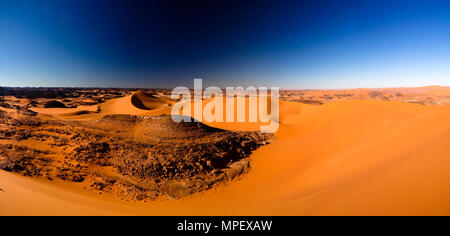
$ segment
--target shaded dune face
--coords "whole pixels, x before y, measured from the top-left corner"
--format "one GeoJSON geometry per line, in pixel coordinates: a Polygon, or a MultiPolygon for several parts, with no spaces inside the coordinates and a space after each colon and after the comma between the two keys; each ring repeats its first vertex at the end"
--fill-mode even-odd
{"type": "Polygon", "coordinates": [[[131,103],[137,108],[143,110],[153,110],[169,106],[170,105],[174,103],[167,98],[163,98],[157,97],[151,94],[146,93],[142,91],[139,91],[132,95],[131,99],[131,103]]]}
{"type": "Polygon", "coordinates": [[[44,104],[44,107],[47,108],[67,108],[65,104],[61,102],[54,100],[50,101],[49,101],[44,104]]]}
{"type": "Polygon", "coordinates": [[[17,144],[0,145],[0,169],[20,173],[27,176],[40,176],[50,179],[59,179],[78,183],[86,188],[101,192],[109,192],[123,199],[138,200],[165,198],[178,198],[206,190],[246,173],[250,167],[247,158],[259,146],[267,144],[273,139],[273,135],[265,135],[255,132],[232,132],[210,127],[199,122],[181,123],[174,123],[169,115],[142,117],[127,115],[108,115],[101,119],[93,121],[45,121],[37,123],[30,129],[16,124],[3,128],[11,139],[23,140],[41,143],[43,148],[47,145],[59,147],[44,151],[40,151],[17,144]],[[25,131],[26,135],[20,134],[25,131]]]}
{"type": "Polygon", "coordinates": [[[87,115],[95,113],[93,111],[81,110],[79,111],[72,112],[66,113],[65,113],[59,116],[65,117],[76,116],[87,115]]]}

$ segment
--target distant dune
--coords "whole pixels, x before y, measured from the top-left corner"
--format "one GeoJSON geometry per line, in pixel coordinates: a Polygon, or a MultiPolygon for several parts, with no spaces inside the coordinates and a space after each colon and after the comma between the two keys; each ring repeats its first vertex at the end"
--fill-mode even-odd
{"type": "Polygon", "coordinates": [[[155,96],[150,94],[147,94],[141,91],[139,91],[132,95],[131,99],[131,103],[136,107],[143,110],[153,110],[169,106],[175,103],[166,98],[158,97],[155,96]]]}
{"type": "Polygon", "coordinates": [[[366,100],[389,101],[397,102],[414,103],[424,105],[441,105],[450,103],[450,87],[432,86],[427,87],[407,88],[384,88],[362,89],[332,90],[282,90],[280,95],[282,100],[288,101],[299,102],[306,104],[319,105],[335,101],[346,100],[366,100]]]}
{"type": "MultiPolygon", "coordinates": [[[[77,108],[61,108],[60,106],[56,106],[43,108],[32,108],[32,110],[42,114],[50,115],[59,118],[69,120],[95,120],[107,115],[119,114],[136,115],[149,115],[170,114],[171,106],[175,103],[166,97],[157,97],[153,95],[147,94],[141,91],[139,91],[128,96],[112,99],[100,104],[88,106],[80,106],[77,108]]],[[[52,101],[51,104],[55,104],[52,101]]]]}
{"type": "Polygon", "coordinates": [[[47,108],[67,108],[65,104],[59,101],[53,100],[51,101],[49,101],[44,104],[44,107],[47,108]]]}

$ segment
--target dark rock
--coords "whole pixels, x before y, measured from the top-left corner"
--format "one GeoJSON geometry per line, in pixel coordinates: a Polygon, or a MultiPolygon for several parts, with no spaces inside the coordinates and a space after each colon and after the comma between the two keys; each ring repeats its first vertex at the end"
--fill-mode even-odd
{"type": "Polygon", "coordinates": [[[47,108],[67,108],[67,107],[64,103],[54,100],[50,101],[49,101],[44,104],[44,107],[47,108]]]}

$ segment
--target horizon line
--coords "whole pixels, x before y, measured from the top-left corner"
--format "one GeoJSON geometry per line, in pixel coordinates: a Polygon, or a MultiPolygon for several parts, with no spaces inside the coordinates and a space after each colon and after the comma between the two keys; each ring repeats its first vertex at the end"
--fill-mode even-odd
{"type": "MultiPolygon", "coordinates": [[[[0,86],[0,89],[4,88],[33,89],[45,88],[52,89],[124,89],[135,90],[156,89],[160,89],[169,90],[174,88],[167,88],[157,87],[153,88],[149,87],[99,87],[91,86],[93,87],[87,86],[66,86],[68,87],[62,86],[0,86]]],[[[450,88],[450,86],[440,85],[426,85],[424,86],[410,86],[388,87],[371,87],[337,88],[322,88],[324,89],[318,88],[278,88],[281,90],[307,90],[311,91],[318,90],[326,90],[330,91],[337,90],[347,90],[370,89],[389,89],[412,88],[430,88],[435,87],[450,88]]],[[[253,86],[236,86],[241,87],[247,88],[253,86]]],[[[267,86],[267,88],[272,87],[276,87],[274,86],[267,86]]],[[[262,85],[257,87],[263,87],[262,85]]],[[[219,89],[225,89],[225,87],[219,89]]],[[[227,87],[232,87],[231,85],[227,87]]],[[[192,87],[188,89],[193,89],[192,87]]]]}

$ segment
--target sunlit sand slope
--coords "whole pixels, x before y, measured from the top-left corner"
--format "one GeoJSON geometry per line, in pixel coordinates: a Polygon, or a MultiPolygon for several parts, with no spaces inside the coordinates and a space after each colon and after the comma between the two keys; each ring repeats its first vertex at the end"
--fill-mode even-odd
{"type": "MultiPolygon", "coordinates": [[[[72,188],[63,190],[54,186],[47,186],[40,191],[42,183],[0,171],[0,214],[102,214],[199,215],[379,215],[446,215],[450,214],[450,140],[450,106],[425,106],[414,104],[374,101],[338,101],[319,106],[308,105],[296,103],[282,103],[280,108],[281,118],[280,130],[276,134],[277,141],[259,149],[252,156],[252,170],[240,180],[233,182],[225,187],[190,197],[182,200],[146,203],[124,203],[85,195],[72,188]],[[19,208],[32,197],[35,203],[19,208]]],[[[224,125],[211,123],[211,125],[219,127],[224,125]]],[[[232,125],[227,124],[226,129],[232,129],[232,125]]],[[[120,104],[120,100],[114,104],[120,104]]]]}

